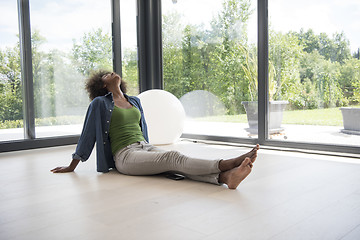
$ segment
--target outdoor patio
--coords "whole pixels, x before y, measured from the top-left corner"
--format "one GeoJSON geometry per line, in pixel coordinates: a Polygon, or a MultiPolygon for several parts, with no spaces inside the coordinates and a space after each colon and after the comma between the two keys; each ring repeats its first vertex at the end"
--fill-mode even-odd
{"type": "MultiPolygon", "coordinates": [[[[356,135],[346,134],[341,132],[342,126],[325,126],[303,125],[289,125],[283,124],[284,131],[279,135],[270,135],[271,139],[281,140],[281,141],[304,142],[313,143],[336,144],[354,146],[360,146],[360,135],[356,135]]],[[[250,138],[248,137],[256,138],[256,135],[250,135],[246,130],[249,124],[243,123],[217,122],[208,122],[191,120],[187,119],[185,124],[183,133],[193,134],[210,135],[230,137],[250,138]]],[[[36,137],[39,138],[59,136],[72,135],[81,134],[82,124],[77,125],[46,126],[40,127],[36,127],[36,137]]],[[[23,128],[17,129],[6,129],[0,130],[0,141],[7,141],[23,139],[23,128]]]]}
{"type": "MultiPolygon", "coordinates": [[[[360,146],[360,135],[356,135],[346,134],[341,132],[342,126],[325,126],[303,125],[289,125],[283,124],[284,131],[280,134],[276,135],[270,135],[271,139],[296,142],[305,142],[314,143],[335,144],[355,146],[360,146]]],[[[187,120],[184,129],[184,133],[222,136],[235,137],[250,138],[248,137],[256,138],[256,135],[251,135],[245,130],[249,127],[247,123],[212,122],[195,121],[187,120]]]]}

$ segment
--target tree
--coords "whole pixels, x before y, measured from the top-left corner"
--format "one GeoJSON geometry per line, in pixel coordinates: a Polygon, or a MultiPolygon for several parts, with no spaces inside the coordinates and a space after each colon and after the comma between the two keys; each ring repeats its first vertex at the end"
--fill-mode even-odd
{"type": "Polygon", "coordinates": [[[251,0],[228,0],[223,2],[222,9],[219,13],[216,18],[213,19],[211,23],[212,29],[212,37],[216,39],[221,39],[224,46],[225,51],[230,50],[230,42],[236,42],[247,43],[247,30],[248,22],[249,18],[253,12],[251,8],[251,0]]]}
{"type": "Polygon", "coordinates": [[[179,98],[185,93],[183,88],[184,84],[182,76],[183,67],[183,63],[182,46],[181,41],[183,37],[183,27],[181,23],[181,17],[177,12],[173,12],[168,15],[163,16],[162,30],[163,42],[163,69],[164,89],[170,92],[179,98]]]}
{"type": "Polygon", "coordinates": [[[163,17],[163,70],[165,90],[169,91],[179,98],[188,92],[196,90],[205,90],[214,94],[226,105],[229,114],[235,114],[244,111],[240,102],[250,98],[248,86],[249,82],[246,79],[242,64],[245,60],[243,53],[244,48],[255,49],[247,46],[247,24],[250,16],[253,12],[249,0],[227,0],[223,2],[222,9],[218,15],[214,16],[211,22],[211,29],[205,30],[203,25],[189,25],[183,26],[181,23],[181,16],[175,13],[171,13],[163,17]]]}
{"type": "Polygon", "coordinates": [[[128,94],[133,95],[139,95],[138,76],[137,53],[137,50],[128,49],[124,49],[123,53],[122,74],[122,78],[126,81],[128,90],[128,94]]]}
{"type": "Polygon", "coordinates": [[[33,79],[35,117],[38,118],[52,117],[55,116],[55,99],[54,92],[55,94],[54,75],[54,54],[44,52],[40,50],[42,45],[47,41],[45,37],[43,37],[37,29],[34,29],[31,36],[32,52],[33,79]]]}
{"type": "Polygon", "coordinates": [[[208,66],[206,62],[208,53],[202,49],[207,45],[202,41],[203,37],[203,34],[200,29],[196,26],[187,25],[184,30],[184,35],[182,43],[182,48],[183,72],[182,76],[185,84],[184,87],[185,92],[187,92],[195,89],[198,90],[204,90],[208,89],[207,84],[207,74],[208,66]]]}
{"type": "Polygon", "coordinates": [[[216,82],[216,90],[217,94],[224,103],[227,109],[229,114],[236,114],[244,111],[241,102],[244,101],[249,100],[250,96],[249,91],[249,82],[242,66],[246,59],[247,58],[243,55],[245,46],[246,49],[248,40],[247,35],[247,29],[249,17],[253,12],[250,1],[246,0],[228,0],[223,2],[223,6],[222,9],[216,17],[212,20],[211,25],[212,29],[210,35],[214,39],[211,41],[217,43],[214,53],[214,67],[216,70],[214,75],[214,79],[216,82]]]}
{"type": "Polygon", "coordinates": [[[332,51],[331,59],[334,63],[334,61],[341,63],[342,65],[345,61],[346,60],[351,58],[350,43],[348,39],[346,39],[344,32],[340,32],[342,33],[336,33],[333,35],[334,47],[332,51]]]}
{"type": "Polygon", "coordinates": [[[23,118],[22,103],[21,71],[20,62],[20,55],[19,46],[18,44],[14,47],[8,47],[3,50],[0,49],[0,121],[11,120],[19,120],[23,118]]]}
{"type": "Polygon", "coordinates": [[[291,34],[283,34],[279,32],[271,32],[269,42],[269,61],[273,64],[274,68],[274,82],[276,91],[273,96],[273,100],[288,100],[291,104],[297,97],[298,91],[296,87],[300,82],[300,76],[299,72],[300,66],[300,59],[303,53],[302,48],[297,37],[291,34]]]}
{"type": "Polygon", "coordinates": [[[353,104],[359,104],[360,102],[360,60],[358,59],[352,58],[347,60],[346,60],[344,64],[342,65],[340,69],[339,84],[342,91],[346,100],[353,104]]]}
{"type": "Polygon", "coordinates": [[[91,32],[85,33],[83,37],[78,44],[74,39],[72,51],[73,59],[73,64],[81,75],[87,76],[91,72],[98,69],[112,69],[112,43],[111,36],[107,33],[103,33],[102,29],[100,28],[91,32]]]}
{"type": "Polygon", "coordinates": [[[299,40],[299,44],[303,46],[303,50],[308,53],[315,51],[319,51],[320,55],[324,56],[326,60],[330,60],[333,62],[345,63],[343,62],[351,57],[350,48],[350,44],[348,39],[346,39],[344,32],[332,34],[334,35],[331,39],[326,33],[321,33],[318,35],[315,34],[311,28],[306,33],[302,28],[299,33],[292,32],[291,34],[296,35],[299,40]]]}

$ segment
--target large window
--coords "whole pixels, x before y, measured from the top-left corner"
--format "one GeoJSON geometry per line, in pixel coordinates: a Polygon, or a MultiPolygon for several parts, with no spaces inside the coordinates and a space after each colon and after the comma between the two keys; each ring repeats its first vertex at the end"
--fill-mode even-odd
{"type": "Polygon", "coordinates": [[[0,1],[0,71],[0,141],[4,141],[22,139],[24,135],[22,130],[23,122],[22,93],[21,74],[20,58],[18,22],[17,7],[16,1],[0,1]]]}
{"type": "Polygon", "coordinates": [[[87,94],[84,89],[84,81],[91,72],[98,69],[106,69],[112,71],[111,8],[111,2],[107,1],[85,0],[76,1],[32,0],[30,4],[30,13],[32,37],[32,55],[34,94],[36,137],[45,137],[80,134],[84,115],[89,102],[87,94]]]}
{"type": "Polygon", "coordinates": [[[128,83],[129,95],[137,95],[142,90],[161,87],[177,96],[184,106],[187,117],[184,133],[195,138],[253,143],[258,142],[265,145],[297,147],[321,150],[345,151],[357,153],[360,142],[360,55],[359,19],[360,3],[350,0],[311,1],[279,0],[266,1],[246,0],[164,0],[152,1],[118,0],[107,1],[87,0],[68,1],[48,0],[25,0],[17,1],[0,1],[0,142],[0,147],[6,151],[29,148],[74,143],[81,130],[83,119],[89,100],[84,89],[84,81],[92,70],[101,69],[122,71],[122,75],[128,83]],[[32,56],[26,53],[31,41],[32,56]],[[162,27],[162,44],[158,41],[162,27]],[[18,18],[21,19],[19,35],[18,18]],[[162,16],[158,15],[160,5],[162,16]]]}
{"type": "MultiPolygon", "coordinates": [[[[225,1],[211,0],[196,1],[186,0],[177,1],[165,0],[162,2],[163,46],[163,67],[164,89],[172,93],[179,98],[183,105],[187,116],[184,133],[233,137],[255,137],[257,132],[252,131],[253,124],[249,127],[244,106],[247,106],[249,101],[257,101],[257,8],[256,1],[244,0],[229,0],[225,1]]],[[[257,118],[257,110],[252,115],[257,118]]]]}
{"type": "Polygon", "coordinates": [[[360,146],[360,62],[359,58],[360,36],[359,32],[360,18],[360,2],[349,0],[338,1],[334,0],[321,1],[271,0],[269,4],[269,89],[270,107],[269,138],[290,141],[360,146]]]}
{"type": "Polygon", "coordinates": [[[139,93],[138,71],[137,52],[137,38],[136,15],[136,0],[126,0],[120,2],[121,31],[122,62],[122,76],[127,83],[128,93],[130,95],[138,95],[139,93]]]}

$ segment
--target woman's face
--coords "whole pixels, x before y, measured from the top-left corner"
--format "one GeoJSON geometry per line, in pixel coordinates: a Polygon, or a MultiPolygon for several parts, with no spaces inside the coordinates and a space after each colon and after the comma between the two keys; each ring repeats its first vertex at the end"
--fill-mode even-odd
{"type": "Polygon", "coordinates": [[[117,74],[113,72],[111,73],[109,73],[102,76],[102,80],[104,84],[104,88],[105,87],[117,86],[116,87],[120,86],[121,82],[121,77],[117,74]]]}

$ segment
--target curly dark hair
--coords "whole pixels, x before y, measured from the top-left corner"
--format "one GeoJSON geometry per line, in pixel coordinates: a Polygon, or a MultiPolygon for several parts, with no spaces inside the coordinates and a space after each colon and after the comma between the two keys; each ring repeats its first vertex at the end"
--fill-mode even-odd
{"type": "MultiPolygon", "coordinates": [[[[111,73],[110,71],[104,70],[99,70],[91,74],[91,75],[86,81],[85,88],[87,91],[90,99],[92,100],[97,97],[106,95],[109,91],[107,89],[104,85],[102,78],[105,75],[111,73]]],[[[121,81],[120,88],[123,93],[126,93],[127,88],[126,86],[126,82],[122,79],[121,81]]]]}

